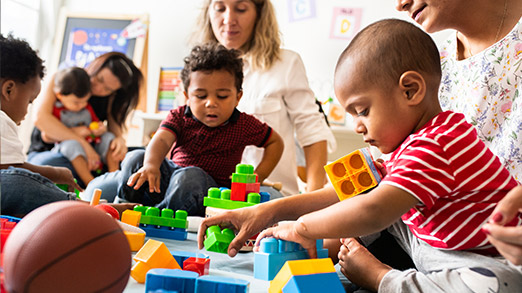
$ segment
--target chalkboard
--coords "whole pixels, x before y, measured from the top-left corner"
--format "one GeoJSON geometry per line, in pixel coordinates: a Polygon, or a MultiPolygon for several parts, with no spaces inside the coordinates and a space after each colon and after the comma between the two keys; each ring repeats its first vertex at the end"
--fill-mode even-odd
{"type": "Polygon", "coordinates": [[[126,54],[140,68],[143,58],[145,40],[147,35],[147,21],[148,17],[145,15],[108,15],[68,13],[62,10],[61,21],[57,33],[55,45],[55,68],[59,68],[75,66],[84,67],[97,57],[107,52],[116,51],[126,54]]]}

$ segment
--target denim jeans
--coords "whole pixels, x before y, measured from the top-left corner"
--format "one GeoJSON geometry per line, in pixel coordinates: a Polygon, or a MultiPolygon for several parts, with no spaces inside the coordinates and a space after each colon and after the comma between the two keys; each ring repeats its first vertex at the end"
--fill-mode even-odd
{"type": "Polygon", "coordinates": [[[10,168],[0,170],[1,196],[1,214],[12,216],[23,216],[35,209],[46,204],[63,200],[75,200],[77,196],[73,193],[65,192],[59,188],[50,180],[38,174],[22,168],[8,167],[10,168]]]}

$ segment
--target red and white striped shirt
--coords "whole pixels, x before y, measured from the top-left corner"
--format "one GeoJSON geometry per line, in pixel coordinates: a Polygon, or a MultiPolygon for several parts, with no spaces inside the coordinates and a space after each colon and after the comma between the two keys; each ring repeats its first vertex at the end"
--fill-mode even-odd
{"type": "MultiPolygon", "coordinates": [[[[418,199],[420,203],[402,216],[402,220],[416,236],[434,247],[453,250],[479,250],[475,252],[488,254],[497,252],[487,239],[481,228],[491,214],[496,204],[513,188],[518,184],[497,158],[478,137],[475,128],[467,122],[463,114],[447,111],[436,116],[421,129],[408,137],[392,155],[386,166],[388,174],[381,183],[397,187],[409,193],[418,199]]],[[[522,224],[522,217],[517,217],[510,225],[518,225],[522,224]]]]}

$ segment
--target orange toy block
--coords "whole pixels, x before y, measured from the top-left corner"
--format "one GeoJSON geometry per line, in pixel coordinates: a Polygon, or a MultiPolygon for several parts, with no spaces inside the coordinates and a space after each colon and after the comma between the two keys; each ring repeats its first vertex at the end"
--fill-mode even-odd
{"type": "Polygon", "coordinates": [[[325,166],[324,167],[338,196],[341,201],[361,193],[376,186],[381,180],[381,176],[374,164],[373,159],[368,148],[364,148],[355,151],[325,166]]]}
{"type": "Polygon", "coordinates": [[[273,293],[277,293],[282,292],[283,288],[293,276],[326,273],[336,272],[332,260],[329,258],[321,258],[319,259],[308,259],[287,261],[271,282],[268,292],[273,293]]]}
{"type": "Polygon", "coordinates": [[[137,253],[133,258],[137,263],[132,267],[131,272],[131,276],[139,283],[145,283],[147,273],[150,269],[157,268],[178,269],[182,269],[179,265],[163,242],[157,241],[150,238],[141,249],[137,253]]]}
{"type": "Polygon", "coordinates": [[[130,225],[137,227],[139,227],[140,222],[142,214],[141,212],[132,210],[126,210],[122,213],[121,220],[121,221],[130,225]]]}
{"type": "Polygon", "coordinates": [[[145,233],[138,233],[126,231],[124,231],[124,235],[125,235],[129,243],[130,249],[133,252],[135,252],[141,249],[141,248],[144,244],[145,237],[145,233]]]}

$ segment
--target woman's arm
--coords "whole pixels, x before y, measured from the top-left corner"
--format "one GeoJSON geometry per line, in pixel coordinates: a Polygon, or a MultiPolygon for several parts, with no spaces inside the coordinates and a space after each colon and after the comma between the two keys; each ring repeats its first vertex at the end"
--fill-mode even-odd
{"type": "Polygon", "coordinates": [[[126,141],[123,137],[123,126],[116,123],[114,119],[111,114],[111,107],[113,100],[114,102],[114,97],[111,97],[109,101],[109,106],[107,111],[108,121],[108,130],[116,136],[111,143],[110,148],[115,159],[119,161],[123,160],[128,150],[127,148],[126,141]]]}
{"type": "Polygon", "coordinates": [[[279,161],[283,152],[284,148],[284,143],[280,135],[276,131],[272,129],[272,132],[267,142],[265,143],[263,156],[255,171],[258,176],[258,181],[262,183],[269,175],[275,167],[279,161]]]}
{"type": "Polygon", "coordinates": [[[327,163],[327,145],[326,141],[321,141],[311,145],[303,147],[306,163],[306,175],[307,183],[306,188],[308,192],[319,189],[324,187],[326,177],[325,179],[326,174],[324,168],[327,163]]]}

